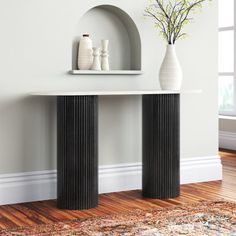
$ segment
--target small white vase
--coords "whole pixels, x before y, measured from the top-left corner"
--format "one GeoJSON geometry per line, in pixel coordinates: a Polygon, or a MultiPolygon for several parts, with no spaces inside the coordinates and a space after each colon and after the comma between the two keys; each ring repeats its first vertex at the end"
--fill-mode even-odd
{"type": "Polygon", "coordinates": [[[182,76],[183,78],[182,72],[175,50],[175,46],[173,45],[168,44],[167,46],[166,53],[164,59],[160,68],[159,77],[160,84],[162,89],[165,90],[180,90],[182,83],[182,76]]]}
{"type": "Polygon", "coordinates": [[[79,45],[78,60],[78,68],[81,70],[90,70],[93,62],[93,57],[92,52],[93,54],[92,47],[92,40],[90,39],[88,34],[84,34],[82,38],[81,37],[79,45]]]}
{"type": "Polygon", "coordinates": [[[110,70],[109,65],[109,55],[108,50],[109,40],[102,40],[101,43],[102,47],[101,54],[101,69],[105,71],[109,71],[110,70]]]}
{"type": "Polygon", "coordinates": [[[100,48],[94,47],[93,48],[93,63],[91,69],[92,70],[100,71],[101,70],[100,55],[100,48]]]}

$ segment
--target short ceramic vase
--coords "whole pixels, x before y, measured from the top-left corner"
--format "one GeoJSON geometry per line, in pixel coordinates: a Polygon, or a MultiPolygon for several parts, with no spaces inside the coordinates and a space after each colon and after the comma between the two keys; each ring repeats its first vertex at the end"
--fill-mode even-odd
{"type": "Polygon", "coordinates": [[[88,34],[84,34],[82,38],[81,37],[79,45],[78,60],[78,68],[81,70],[90,70],[93,62],[93,54],[92,45],[92,41],[89,36],[88,34]]]}
{"type": "Polygon", "coordinates": [[[182,71],[176,54],[175,47],[174,45],[168,44],[167,46],[166,53],[164,59],[160,68],[159,77],[159,79],[162,90],[180,90],[182,83],[182,71]]]}
{"type": "Polygon", "coordinates": [[[91,69],[92,70],[100,71],[101,70],[100,55],[100,48],[94,47],[93,48],[93,63],[91,69]]]}

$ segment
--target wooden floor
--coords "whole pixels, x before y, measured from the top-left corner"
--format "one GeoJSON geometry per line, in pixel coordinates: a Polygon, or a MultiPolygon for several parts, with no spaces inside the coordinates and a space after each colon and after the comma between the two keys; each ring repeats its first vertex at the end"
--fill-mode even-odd
{"type": "Polygon", "coordinates": [[[220,153],[222,158],[223,168],[223,181],[218,181],[202,183],[183,185],[181,187],[181,196],[175,199],[165,200],[155,200],[142,198],[140,191],[133,191],[114,193],[104,194],[100,195],[99,202],[99,206],[95,209],[79,211],[60,210],[56,208],[56,201],[46,201],[20,204],[0,206],[0,228],[7,228],[19,226],[28,226],[38,224],[45,224],[65,220],[79,218],[85,218],[93,216],[98,216],[108,214],[131,211],[135,209],[144,209],[162,207],[166,207],[180,204],[191,203],[206,199],[211,200],[223,198],[232,201],[236,201],[236,152],[230,152],[223,150],[220,153]]]}

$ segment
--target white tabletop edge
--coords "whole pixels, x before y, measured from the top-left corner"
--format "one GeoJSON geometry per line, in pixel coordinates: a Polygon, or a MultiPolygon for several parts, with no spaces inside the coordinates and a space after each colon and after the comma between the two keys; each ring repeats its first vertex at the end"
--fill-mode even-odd
{"type": "Polygon", "coordinates": [[[172,91],[166,90],[141,90],[127,91],[123,90],[111,91],[98,90],[90,91],[44,91],[32,92],[28,94],[31,96],[94,96],[98,95],[99,96],[103,96],[126,95],[139,95],[158,94],[189,94],[200,93],[203,91],[201,90],[196,89],[194,90],[172,91]]]}

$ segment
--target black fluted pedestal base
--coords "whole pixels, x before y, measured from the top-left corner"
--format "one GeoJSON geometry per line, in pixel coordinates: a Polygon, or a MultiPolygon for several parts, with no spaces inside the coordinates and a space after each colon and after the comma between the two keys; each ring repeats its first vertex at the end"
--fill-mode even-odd
{"type": "MultiPolygon", "coordinates": [[[[76,210],[93,208],[97,206],[98,202],[98,96],[58,96],[57,101],[57,135],[58,139],[57,164],[57,204],[59,208],[76,210]]],[[[155,95],[143,95],[143,172],[142,176],[143,192],[143,196],[153,198],[171,198],[179,196],[180,192],[180,157],[179,152],[180,132],[179,128],[180,116],[180,94],[157,94],[155,95]]]]}
{"type": "Polygon", "coordinates": [[[180,133],[179,127],[180,119],[180,94],[160,94],[158,95],[143,95],[143,161],[143,173],[142,177],[143,193],[144,197],[165,199],[168,198],[173,198],[179,196],[180,192],[180,155],[179,151],[180,133]]]}
{"type": "Polygon", "coordinates": [[[57,138],[58,136],[57,145],[57,181],[57,204],[59,208],[79,210],[80,209],[86,209],[96,207],[98,203],[98,100],[97,96],[59,96],[57,99],[57,138]]]}

